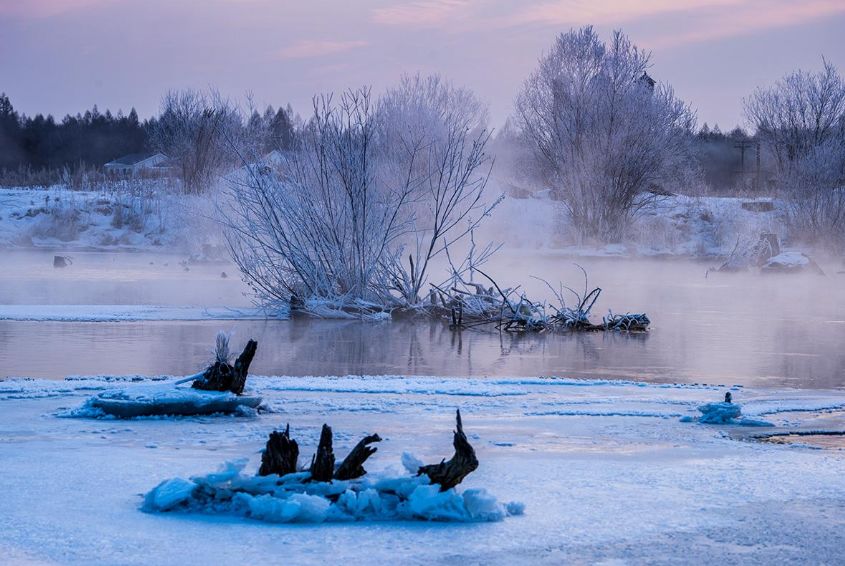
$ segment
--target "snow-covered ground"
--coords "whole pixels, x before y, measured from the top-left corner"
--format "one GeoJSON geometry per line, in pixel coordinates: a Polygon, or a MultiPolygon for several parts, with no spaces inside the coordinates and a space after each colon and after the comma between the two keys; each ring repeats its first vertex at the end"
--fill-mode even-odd
{"type": "Polygon", "coordinates": [[[189,250],[192,245],[198,249],[205,243],[204,235],[211,209],[208,199],[175,195],[156,181],[139,181],[126,186],[116,185],[110,191],[93,191],[69,190],[62,186],[30,188],[0,188],[0,248],[43,248],[73,251],[86,249],[135,250],[139,249],[162,250],[189,250]]]}
{"type": "Polygon", "coordinates": [[[775,233],[783,240],[788,236],[781,202],[768,199],[751,199],[735,197],[695,197],[676,195],[662,198],[645,210],[632,224],[627,243],[601,246],[578,246],[571,243],[572,235],[567,233],[567,222],[562,203],[549,199],[545,192],[530,198],[506,198],[494,211],[492,217],[478,231],[477,240],[484,241],[488,239],[505,243],[508,248],[557,249],[574,256],[605,256],[609,257],[654,256],[721,257],[728,255],[737,243],[756,242],[761,233],[775,233]],[[743,203],[770,204],[773,210],[755,211],[743,208],[743,203]]]}
{"type": "MultiPolygon", "coordinates": [[[[118,189],[108,192],[67,190],[60,186],[34,189],[20,188],[0,188],[0,247],[63,249],[118,249],[201,252],[202,244],[220,245],[212,220],[213,208],[209,198],[175,196],[162,189],[142,185],[133,193],[118,189]]],[[[678,195],[664,198],[634,221],[627,243],[596,247],[572,245],[561,203],[548,198],[547,192],[531,198],[506,197],[477,231],[477,242],[500,241],[510,249],[556,249],[573,256],[668,256],[711,257],[728,255],[739,240],[756,240],[762,232],[776,233],[783,239],[787,236],[781,203],[772,200],[772,211],[758,212],[744,209],[742,204],[755,199],[724,197],[693,197],[678,195]]]]}
{"type": "MultiPolygon", "coordinates": [[[[357,563],[450,564],[578,563],[729,564],[841,563],[845,544],[845,451],[755,442],[747,438],[773,429],[684,423],[680,417],[697,415],[699,404],[722,401],[726,387],[536,378],[353,377],[251,377],[247,388],[264,398],[268,411],[252,417],[204,417],[173,419],[103,420],[59,417],[100,390],[149,386],[146,378],[71,378],[62,381],[8,380],[0,383],[0,561],[13,563],[144,564],[239,564],[278,561],[293,564],[357,563]],[[482,465],[458,489],[484,488],[503,501],[523,501],[526,514],[493,523],[398,522],[278,525],[229,516],[141,513],[142,496],[164,479],[208,474],[226,461],[248,456],[247,473],[256,471],[267,433],[289,422],[304,459],[313,452],[322,423],[329,423],[335,431],[335,453],[344,454],[365,434],[377,432],[385,439],[366,466],[374,475],[400,469],[405,450],[428,463],[450,456],[455,407],[462,410],[465,429],[482,465]]],[[[845,430],[845,392],[732,388],[733,397],[747,417],[770,421],[778,431],[845,430]]]]}

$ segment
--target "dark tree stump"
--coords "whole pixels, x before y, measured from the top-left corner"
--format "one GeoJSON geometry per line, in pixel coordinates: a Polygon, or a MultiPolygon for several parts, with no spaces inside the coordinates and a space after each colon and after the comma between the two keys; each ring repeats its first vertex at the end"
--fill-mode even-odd
{"type": "Polygon", "coordinates": [[[257,349],[257,342],[250,339],[233,366],[227,362],[219,360],[205,370],[202,376],[192,383],[192,387],[197,389],[215,391],[230,391],[238,395],[242,394],[247,378],[249,367],[257,349]]]}
{"type": "Polygon", "coordinates": [[[72,263],[72,259],[68,256],[61,256],[55,255],[53,261],[53,268],[62,268],[66,267],[72,263]]]}
{"type": "Polygon", "coordinates": [[[459,484],[470,473],[477,469],[479,464],[473,448],[469,443],[463,430],[459,409],[456,416],[457,426],[454,434],[453,445],[455,449],[455,454],[448,462],[444,460],[440,464],[421,466],[417,475],[426,474],[432,482],[440,485],[440,491],[445,491],[459,484]]]}
{"type": "Polygon", "coordinates": [[[323,482],[328,482],[332,480],[334,473],[335,458],[333,453],[332,442],[332,429],[325,423],[322,428],[319,442],[316,454],[312,458],[310,469],[312,481],[323,482]]]}
{"type": "Polygon", "coordinates": [[[374,453],[377,451],[377,447],[370,447],[369,445],[382,440],[377,433],[366,437],[360,441],[343,461],[334,475],[334,478],[340,480],[348,480],[360,477],[367,473],[362,464],[374,453]]]}
{"type": "Polygon", "coordinates": [[[290,428],[288,424],[284,432],[273,431],[270,435],[263,453],[261,466],[259,470],[259,475],[264,476],[276,474],[280,476],[296,472],[299,450],[297,442],[290,437],[290,428]]]}

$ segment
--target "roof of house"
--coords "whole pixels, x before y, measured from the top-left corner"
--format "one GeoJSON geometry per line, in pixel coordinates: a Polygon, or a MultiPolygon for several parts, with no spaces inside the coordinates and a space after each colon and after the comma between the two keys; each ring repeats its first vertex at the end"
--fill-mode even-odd
{"type": "Polygon", "coordinates": [[[157,155],[165,156],[159,152],[148,152],[144,153],[139,153],[129,154],[113,160],[105,164],[107,165],[116,166],[122,165],[123,166],[132,166],[137,164],[157,155]]]}

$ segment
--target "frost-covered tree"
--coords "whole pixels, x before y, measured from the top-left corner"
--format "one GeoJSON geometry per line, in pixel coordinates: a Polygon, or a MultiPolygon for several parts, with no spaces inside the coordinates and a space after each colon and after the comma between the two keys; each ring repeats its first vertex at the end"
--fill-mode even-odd
{"type": "Polygon", "coordinates": [[[388,276],[393,288],[403,299],[412,304],[416,303],[427,281],[432,260],[469,234],[487,216],[498,201],[488,202],[483,197],[493,161],[485,151],[490,138],[486,109],[470,90],[454,87],[437,75],[425,77],[417,75],[404,77],[397,87],[389,89],[380,99],[378,113],[382,132],[383,152],[392,169],[400,176],[406,173],[408,164],[414,162],[410,172],[414,179],[414,191],[408,206],[412,228],[404,246],[393,248],[395,254],[387,264],[388,276]]]}
{"type": "Polygon", "coordinates": [[[187,193],[198,194],[207,190],[215,181],[231,158],[230,141],[242,126],[240,114],[235,107],[214,92],[208,94],[195,90],[169,91],[162,99],[160,116],[154,125],[151,134],[153,146],[174,160],[178,165],[184,189],[187,193]]]}
{"type": "Polygon", "coordinates": [[[484,150],[488,137],[484,125],[484,109],[469,92],[454,88],[438,78],[412,77],[376,100],[369,89],[350,90],[337,97],[327,96],[315,99],[313,116],[296,136],[293,149],[285,154],[282,166],[247,164],[243,175],[234,181],[230,195],[228,240],[234,259],[262,302],[272,305],[300,300],[337,309],[363,310],[416,304],[428,272],[430,260],[469,232],[489,210],[482,199],[490,164],[484,150]]]}
{"type": "Polygon", "coordinates": [[[581,239],[620,240],[632,218],[655,198],[652,188],[676,186],[692,168],[688,141],[695,119],[688,106],[677,98],[670,86],[653,82],[646,72],[650,64],[650,55],[637,47],[619,30],[606,45],[590,26],[561,34],[524,84],[516,103],[516,118],[523,140],[532,150],[541,180],[560,193],[572,223],[581,239]]]}
{"type": "Polygon", "coordinates": [[[756,129],[756,135],[771,153],[777,165],[777,183],[790,202],[790,220],[802,236],[812,239],[838,238],[845,234],[845,82],[831,62],[824,61],[822,70],[816,73],[801,71],[791,73],[771,87],[759,89],[743,101],[747,119],[756,129]]]}

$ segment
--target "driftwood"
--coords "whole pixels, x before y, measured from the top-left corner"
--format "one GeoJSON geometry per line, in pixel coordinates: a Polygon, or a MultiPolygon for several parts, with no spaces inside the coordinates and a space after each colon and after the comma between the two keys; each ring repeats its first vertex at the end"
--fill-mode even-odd
{"type": "Polygon", "coordinates": [[[623,315],[608,314],[599,324],[590,321],[590,315],[602,291],[599,287],[589,289],[586,272],[578,265],[584,274],[584,290],[580,293],[563,285],[558,291],[547,282],[542,280],[554,294],[557,304],[531,300],[524,292],[519,292],[520,286],[504,289],[488,275],[475,267],[475,272],[486,278],[492,285],[488,287],[474,281],[466,281],[456,274],[452,286],[438,286],[433,284],[429,304],[418,308],[433,317],[448,319],[450,330],[458,331],[477,327],[490,326],[504,332],[514,333],[568,331],[607,331],[646,332],[651,321],[645,313],[630,313],[623,315]],[[570,291],[575,298],[575,303],[568,307],[563,295],[564,290],[570,291]]]}
{"type": "Polygon", "coordinates": [[[455,449],[455,453],[449,461],[442,460],[440,464],[423,466],[419,468],[418,475],[427,475],[432,483],[440,484],[440,491],[445,491],[459,484],[464,478],[478,467],[479,463],[474,450],[463,431],[460,411],[458,410],[456,416],[457,425],[454,434],[453,445],[455,449]]]}
{"type": "Polygon", "coordinates": [[[221,340],[218,336],[218,352],[217,359],[212,365],[208,367],[202,375],[191,384],[193,388],[212,391],[229,391],[239,395],[243,393],[250,365],[256,352],[257,344],[256,340],[249,340],[243,351],[232,366],[228,362],[228,343],[221,345],[221,340]]]}
{"type": "MultiPolygon", "coordinates": [[[[371,445],[382,440],[378,434],[368,435],[358,442],[339,466],[335,467],[335,457],[333,451],[332,429],[325,423],[322,427],[317,451],[312,457],[309,469],[311,482],[330,482],[334,480],[350,480],[360,478],[367,473],[363,466],[366,460],[378,450],[371,445]]],[[[432,484],[439,484],[441,492],[456,486],[479,465],[478,459],[463,430],[460,411],[457,411],[453,443],[456,452],[449,461],[443,460],[438,464],[422,466],[418,469],[417,475],[427,475],[432,484]]],[[[284,432],[275,431],[270,434],[262,458],[259,475],[263,476],[276,475],[282,476],[297,472],[297,462],[299,453],[298,444],[290,437],[290,428],[288,424],[284,432]]]]}
{"type": "Polygon", "coordinates": [[[273,431],[269,436],[266,447],[262,455],[262,462],[259,471],[259,475],[264,476],[275,474],[280,476],[296,472],[299,452],[298,444],[290,436],[290,426],[288,424],[284,432],[273,431]]]}
{"type": "Polygon", "coordinates": [[[357,444],[343,461],[334,474],[334,478],[340,480],[346,480],[355,479],[366,474],[363,464],[369,457],[377,451],[377,447],[371,447],[370,444],[382,441],[378,434],[372,434],[365,437],[357,444]]]}
{"type": "MultiPolygon", "coordinates": [[[[310,467],[311,481],[320,482],[328,482],[333,479],[348,480],[359,478],[367,473],[363,466],[364,462],[378,450],[370,444],[382,441],[378,434],[368,435],[357,444],[339,466],[335,470],[335,457],[333,453],[331,426],[323,424],[316,454],[312,458],[310,467]]],[[[275,475],[281,476],[299,471],[297,465],[299,450],[297,443],[291,438],[289,424],[283,432],[274,431],[270,434],[262,458],[262,463],[258,474],[262,476],[275,475]]]]}

